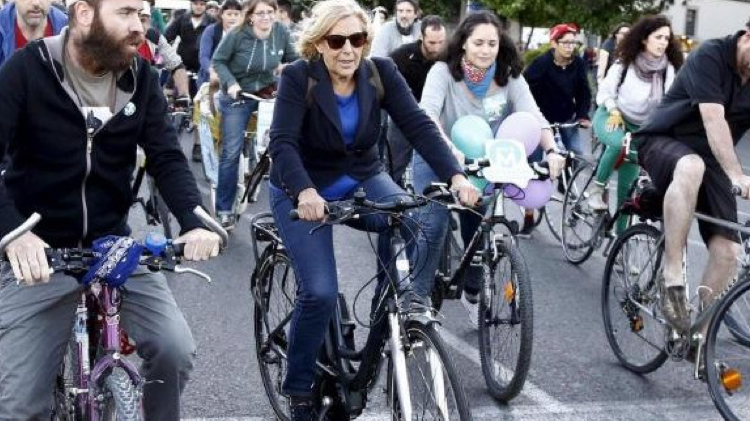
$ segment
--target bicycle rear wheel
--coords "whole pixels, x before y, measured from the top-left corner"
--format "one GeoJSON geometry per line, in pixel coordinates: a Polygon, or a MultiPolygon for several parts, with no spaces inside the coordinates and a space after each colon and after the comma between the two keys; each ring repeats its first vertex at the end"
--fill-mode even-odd
{"type": "MultiPolygon", "coordinates": [[[[452,363],[453,360],[433,324],[428,325],[418,322],[410,322],[407,326],[408,349],[406,353],[406,373],[388,373],[392,420],[409,421],[446,420],[471,420],[471,414],[461,381],[452,363]],[[412,416],[407,420],[402,413],[397,391],[396,382],[401,378],[408,378],[411,403],[412,416]]],[[[389,370],[393,370],[394,365],[389,363],[389,370]]]]}
{"type": "Polygon", "coordinates": [[[479,306],[479,343],[482,371],[490,394],[499,401],[508,402],[519,394],[524,384],[529,370],[532,351],[533,333],[533,305],[531,284],[527,266],[517,246],[501,241],[496,243],[498,254],[486,269],[479,306]]]}
{"type": "Polygon", "coordinates": [[[601,230],[606,218],[606,212],[595,212],[588,206],[589,190],[593,184],[594,167],[587,165],[583,165],[574,174],[566,190],[562,208],[562,220],[561,225],[563,250],[567,260],[574,264],[581,264],[589,258],[598,244],[601,230]]]}
{"type": "Polygon", "coordinates": [[[257,359],[262,381],[271,405],[277,417],[282,421],[286,421],[290,419],[288,399],[282,395],[282,384],[287,372],[287,351],[290,325],[296,294],[296,281],[291,263],[283,249],[269,255],[263,262],[254,284],[253,292],[255,301],[254,312],[254,330],[257,359]]]}
{"type": "Polygon", "coordinates": [[[627,229],[614,244],[605,266],[602,293],[602,311],[605,331],[609,344],[619,361],[629,370],[640,374],[652,372],[660,367],[667,360],[668,355],[664,349],[665,325],[656,319],[658,304],[658,288],[655,281],[660,264],[663,248],[660,244],[661,233],[655,227],[645,224],[638,224],[627,229]]]}
{"type": "Polygon", "coordinates": [[[707,333],[705,348],[705,365],[706,375],[709,391],[716,407],[726,420],[746,420],[750,418],[750,389],[744,382],[750,378],[750,347],[742,341],[736,339],[733,332],[728,328],[727,319],[730,315],[734,322],[745,330],[750,329],[750,280],[746,275],[724,296],[715,311],[707,333]]]}

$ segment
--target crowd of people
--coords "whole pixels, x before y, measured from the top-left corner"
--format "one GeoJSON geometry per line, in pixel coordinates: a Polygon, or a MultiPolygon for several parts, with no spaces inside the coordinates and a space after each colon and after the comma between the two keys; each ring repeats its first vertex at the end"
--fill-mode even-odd
{"type": "MultiPolygon", "coordinates": [[[[738,217],[731,186],[739,186],[742,197],[750,197],[750,178],[744,174],[733,148],[750,124],[750,28],[723,39],[708,41],[685,61],[668,18],[653,15],[616,26],[598,54],[598,93],[593,97],[576,24],[560,23],[550,29],[550,50],[525,68],[517,47],[493,12],[471,12],[450,32],[442,17],[422,14],[419,0],[396,0],[392,20],[383,6],[367,12],[355,0],[323,0],[300,18],[289,0],[190,0],[190,9],[167,20],[151,0],[14,0],[0,10],[0,161],[7,166],[0,182],[0,237],[17,228],[33,211],[43,214],[40,226],[7,246],[8,263],[0,264],[0,419],[30,419],[44,416],[68,333],[65,323],[75,305],[77,284],[69,278],[51,283],[44,247],[78,247],[106,234],[128,235],[127,216],[132,200],[130,184],[137,146],[146,151],[148,169],[181,226],[188,260],[204,260],[217,254],[219,241],[190,212],[203,203],[174,129],[166,120],[165,81],[187,102],[205,97],[217,130],[207,130],[208,119],[194,134],[193,161],[216,159],[210,178],[216,186],[216,216],[224,228],[232,229],[238,218],[234,211],[240,155],[249,121],[259,103],[243,94],[276,99],[269,146],[272,163],[269,182],[270,208],[297,275],[298,291],[289,339],[288,372],[282,389],[291,397],[292,420],[312,420],[315,359],[336,302],[338,287],[331,226],[313,230],[325,216],[326,202],[349,198],[360,188],[374,201],[403,194],[408,186],[418,193],[434,182],[447,182],[464,205],[474,206],[482,193],[463,173],[465,153],[450,136],[453,126],[464,116],[478,116],[496,133],[519,123],[540,137],[531,161],[547,160],[553,178],[563,170],[565,150],[586,154],[578,129],[563,130],[558,145],[549,124],[578,122],[606,145],[588,204],[600,212],[609,208],[604,193],[628,134],[633,134],[627,163],[619,167],[618,206],[643,165],[663,198],[667,253],[660,278],[665,316],[678,329],[685,330],[688,322],[681,259],[694,209],[733,222],[738,217]],[[218,159],[201,152],[215,142],[222,144],[218,159]],[[288,218],[293,208],[299,210],[299,221],[288,218]]],[[[190,331],[161,275],[139,274],[152,280],[130,286],[123,319],[141,350],[148,382],[145,388],[145,413],[151,419],[179,419],[180,395],[192,369],[195,347],[190,331]]],[[[422,253],[409,253],[413,266],[420,268],[411,285],[413,306],[427,306],[451,216],[445,208],[432,204],[418,210],[413,219],[420,229],[404,225],[404,234],[422,253]]],[[[731,278],[739,248],[736,233],[702,224],[700,229],[711,255],[703,282],[707,289],[700,299],[709,303],[731,278]]],[[[475,315],[482,268],[471,267],[463,291],[463,303],[475,315]]],[[[387,219],[375,213],[353,224],[360,230],[385,232],[387,219]]],[[[461,235],[466,245],[481,222],[475,213],[460,215],[461,235]]],[[[535,211],[527,208],[520,234],[532,235],[535,211]]],[[[378,262],[388,262],[387,235],[380,240],[378,262]]],[[[624,219],[617,223],[618,234],[627,227],[624,219]]]]}

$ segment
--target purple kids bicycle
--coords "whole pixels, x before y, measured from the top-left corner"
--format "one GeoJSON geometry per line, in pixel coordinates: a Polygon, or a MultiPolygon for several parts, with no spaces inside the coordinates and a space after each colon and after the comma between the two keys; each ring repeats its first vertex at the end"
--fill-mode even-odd
{"type": "MultiPolygon", "coordinates": [[[[105,237],[94,242],[92,248],[46,249],[50,268],[57,273],[64,273],[75,277],[82,286],[81,297],[76,310],[76,319],[69,344],[54,389],[54,405],[52,409],[52,420],[67,421],[140,421],[144,420],[142,398],[145,382],[134,363],[125,357],[136,350],[119,324],[124,283],[137,267],[144,267],[152,271],[168,270],[177,273],[192,273],[211,282],[210,277],[198,271],[178,266],[184,251],[183,244],[174,244],[159,233],[151,233],[141,244],[128,237],[105,237]]],[[[15,239],[30,231],[42,218],[35,213],[21,226],[0,240],[0,256],[4,256],[5,247],[15,239]]],[[[228,234],[200,207],[194,211],[204,224],[221,237],[223,250],[227,244],[228,234]]]]}

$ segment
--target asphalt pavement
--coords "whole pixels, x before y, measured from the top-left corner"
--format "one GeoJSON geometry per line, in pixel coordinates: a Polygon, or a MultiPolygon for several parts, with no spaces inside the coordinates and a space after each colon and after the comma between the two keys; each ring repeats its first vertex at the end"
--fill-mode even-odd
{"type": "MultiPolygon", "coordinates": [[[[449,300],[444,306],[441,332],[450,349],[476,420],[709,420],[721,418],[711,402],[706,384],[693,379],[690,365],[670,361],[653,374],[641,376],[629,372],[619,365],[606,340],[602,322],[600,296],[604,259],[600,252],[579,267],[568,264],[559,245],[543,225],[530,239],[521,241],[521,248],[531,274],[534,305],[534,344],[530,374],[522,394],[508,405],[498,404],[487,394],[479,363],[476,331],[471,328],[466,312],[459,302],[449,300]]],[[[232,234],[229,248],[221,257],[196,266],[213,277],[211,285],[190,275],[170,276],[170,285],[193,331],[199,350],[194,373],[183,397],[183,418],[187,420],[269,420],[274,418],[260,379],[255,355],[252,323],[253,305],[248,283],[254,264],[251,249],[248,219],[255,213],[267,211],[267,189],[263,188],[259,201],[251,205],[232,234]]],[[[344,292],[351,307],[354,296],[374,273],[374,255],[367,234],[338,226],[334,231],[340,290],[344,292]]],[[[691,283],[695,284],[705,263],[706,253],[695,228],[692,232],[689,253],[691,283]]],[[[386,419],[388,413],[379,390],[361,419],[372,420],[386,419]]],[[[145,232],[141,210],[134,209],[131,220],[137,232],[145,232]]],[[[365,293],[355,309],[363,316],[369,307],[369,295],[365,293]]],[[[740,160],[750,164],[750,146],[740,143],[740,160]]],[[[205,195],[207,189],[199,164],[191,164],[205,195]]],[[[740,204],[740,221],[750,218],[750,206],[745,202],[740,204]]],[[[358,338],[365,337],[364,327],[357,327],[358,338]]],[[[184,136],[183,143],[187,153],[190,141],[184,136]]]]}

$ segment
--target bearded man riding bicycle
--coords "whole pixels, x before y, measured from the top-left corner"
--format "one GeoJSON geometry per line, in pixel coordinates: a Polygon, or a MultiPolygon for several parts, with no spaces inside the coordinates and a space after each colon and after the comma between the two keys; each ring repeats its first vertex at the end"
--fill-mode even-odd
{"type": "MultiPolygon", "coordinates": [[[[204,260],[218,253],[220,237],[206,230],[192,211],[202,200],[173,128],[167,121],[167,106],[155,72],[136,54],[145,34],[139,18],[142,0],[68,0],[70,24],[59,36],[33,42],[15,54],[0,70],[0,162],[7,152],[10,164],[0,184],[0,238],[8,234],[35,212],[43,217],[37,228],[11,242],[6,249],[9,262],[0,262],[0,419],[25,420],[50,419],[54,385],[73,326],[80,287],[76,280],[58,273],[50,276],[45,247],[88,247],[94,239],[108,235],[129,236],[127,221],[132,200],[131,179],[135,167],[137,145],[144,149],[149,169],[171,210],[181,224],[184,235],[176,241],[185,243],[185,257],[189,260],[204,260]]],[[[180,396],[192,369],[196,348],[190,330],[162,274],[140,273],[133,275],[122,305],[122,321],[131,337],[137,341],[145,378],[144,410],[147,420],[179,420],[180,396]]]]}
{"type": "MultiPolygon", "coordinates": [[[[720,219],[737,222],[737,204],[731,186],[740,186],[744,198],[750,197],[750,177],[745,175],[733,148],[750,126],[750,27],[731,36],[708,41],[691,54],[659,106],[633,138],[638,151],[640,164],[647,170],[655,186],[664,197],[665,258],[662,272],[659,277],[664,316],[676,330],[686,331],[690,324],[682,263],[683,254],[695,210],[720,219]]],[[[715,225],[699,222],[700,233],[709,250],[710,257],[703,276],[700,300],[705,306],[725,290],[736,271],[740,240],[735,232],[715,225]]]]}

